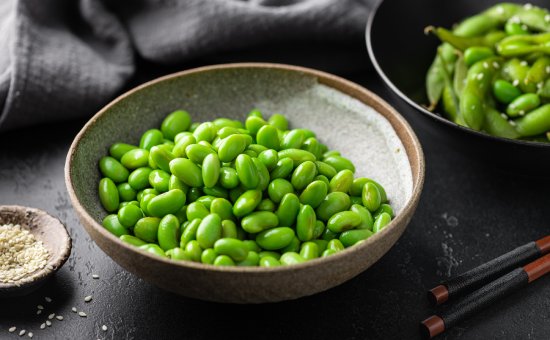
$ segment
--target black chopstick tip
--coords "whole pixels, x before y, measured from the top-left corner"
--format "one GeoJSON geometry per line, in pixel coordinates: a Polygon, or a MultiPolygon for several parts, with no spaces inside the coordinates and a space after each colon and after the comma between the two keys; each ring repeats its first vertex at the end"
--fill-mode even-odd
{"type": "Polygon", "coordinates": [[[435,305],[439,305],[447,301],[449,297],[449,292],[446,286],[442,285],[439,285],[429,290],[427,296],[431,303],[435,305]]]}
{"type": "Polygon", "coordinates": [[[422,321],[420,327],[421,331],[426,338],[432,338],[444,332],[445,330],[445,326],[444,322],[442,318],[436,315],[433,315],[426,319],[427,320],[422,321]]]}

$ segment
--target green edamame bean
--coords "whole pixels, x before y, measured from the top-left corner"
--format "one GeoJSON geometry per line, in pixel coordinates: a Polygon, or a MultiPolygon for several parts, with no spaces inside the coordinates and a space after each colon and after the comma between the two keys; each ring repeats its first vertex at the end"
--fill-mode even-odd
{"type": "Polygon", "coordinates": [[[521,95],[513,100],[507,107],[506,112],[510,117],[522,116],[539,106],[541,102],[539,96],[533,93],[527,93],[522,95],[521,95]]]}
{"type": "Polygon", "coordinates": [[[286,117],[284,115],[280,114],[273,114],[268,120],[269,124],[274,126],[279,129],[279,130],[284,131],[288,130],[288,121],[286,117]]]}
{"type": "Polygon", "coordinates": [[[358,243],[359,242],[368,238],[374,234],[371,230],[367,229],[357,229],[353,230],[349,230],[344,232],[340,235],[339,239],[341,242],[345,247],[349,247],[358,243]]]}
{"type": "Polygon", "coordinates": [[[146,166],[148,165],[149,157],[149,151],[143,149],[137,148],[129,151],[121,157],[120,163],[126,168],[131,170],[146,166]]]}
{"type": "Polygon", "coordinates": [[[301,243],[301,241],[295,236],[289,244],[290,245],[288,245],[280,250],[281,253],[283,254],[289,252],[299,252],[301,243]]]}
{"type": "Polygon", "coordinates": [[[523,24],[510,20],[508,21],[507,21],[504,27],[505,28],[505,32],[509,35],[522,35],[529,34],[529,31],[523,27],[525,26],[521,25],[523,24]]]}
{"type": "Polygon", "coordinates": [[[384,212],[383,211],[375,220],[375,222],[373,228],[373,232],[376,233],[378,232],[391,222],[391,217],[388,213],[384,212]]]}
{"type": "Polygon", "coordinates": [[[362,223],[362,219],[360,215],[355,212],[351,211],[343,211],[335,214],[330,218],[327,224],[327,228],[336,233],[340,233],[347,230],[353,229],[358,226],[362,223]]]}
{"type": "Polygon", "coordinates": [[[345,248],[341,241],[338,239],[331,239],[327,244],[327,249],[334,250],[332,251],[338,252],[344,250],[345,248]]]}
{"type": "Polygon", "coordinates": [[[339,237],[339,234],[337,233],[332,232],[330,229],[326,228],[322,236],[322,239],[328,241],[335,239],[339,237]]]}
{"type": "Polygon", "coordinates": [[[232,189],[238,186],[240,183],[236,170],[232,168],[228,167],[221,167],[220,171],[219,182],[221,186],[227,189],[232,189]]]}
{"type": "Polygon", "coordinates": [[[326,176],[322,175],[317,175],[314,179],[314,181],[321,181],[325,183],[327,187],[327,193],[328,191],[328,187],[330,183],[329,179],[326,176]]]}
{"type": "Polygon", "coordinates": [[[252,161],[251,157],[245,154],[241,154],[237,156],[235,162],[235,166],[240,183],[247,189],[253,189],[257,187],[259,182],[258,173],[254,164],[252,161]]]}
{"type": "Polygon", "coordinates": [[[173,140],[178,133],[188,130],[191,124],[191,119],[190,114],[185,111],[181,110],[177,110],[168,115],[163,121],[160,129],[163,134],[165,138],[173,140]]]}
{"type": "Polygon", "coordinates": [[[263,191],[268,187],[270,179],[269,172],[263,163],[257,158],[252,158],[252,162],[255,168],[258,179],[258,182],[257,189],[263,191]]]}
{"type": "Polygon", "coordinates": [[[140,206],[139,202],[137,200],[134,200],[130,201],[120,202],[118,209],[120,209],[119,210],[125,206],[130,205],[134,205],[138,207],[140,206]]]}
{"type": "Polygon", "coordinates": [[[290,158],[293,162],[293,166],[295,167],[302,163],[306,161],[310,161],[314,162],[316,159],[314,155],[308,151],[295,148],[288,148],[290,149],[285,149],[278,152],[278,155],[279,161],[285,158],[290,158]]]}
{"type": "Polygon", "coordinates": [[[281,256],[280,261],[281,265],[293,265],[305,262],[306,260],[299,254],[295,252],[286,252],[281,256]]]}
{"type": "Polygon", "coordinates": [[[315,239],[311,241],[309,241],[314,243],[317,245],[318,249],[319,256],[327,249],[328,241],[320,239],[315,239]]]}
{"type": "Polygon", "coordinates": [[[233,214],[232,208],[234,207],[232,205],[227,199],[223,198],[216,198],[212,200],[210,207],[210,212],[213,213],[218,214],[222,220],[232,220],[235,218],[233,214]]]}
{"type": "Polygon", "coordinates": [[[117,185],[118,195],[119,193],[119,199],[122,201],[132,201],[136,199],[137,193],[129,184],[130,183],[122,183],[117,185]]]}
{"type": "Polygon", "coordinates": [[[279,222],[279,226],[284,226],[291,227],[295,222],[300,209],[300,200],[296,195],[292,193],[287,193],[289,194],[284,195],[280,202],[279,206],[276,212],[279,222]]]}
{"type": "Polygon", "coordinates": [[[381,203],[381,199],[379,190],[378,190],[377,186],[370,182],[369,182],[364,185],[362,193],[362,198],[363,204],[369,211],[374,212],[378,209],[381,203]]]}
{"type": "Polygon", "coordinates": [[[170,178],[168,188],[168,190],[178,189],[185,193],[186,195],[189,191],[189,187],[180,180],[174,175],[171,175],[170,178]]]}
{"type": "Polygon", "coordinates": [[[150,216],[158,217],[162,217],[168,214],[174,214],[180,210],[185,204],[186,199],[186,195],[179,189],[175,189],[159,195],[151,199],[147,206],[147,210],[150,216]]]}
{"type": "Polygon", "coordinates": [[[162,257],[167,257],[164,251],[156,244],[146,244],[139,247],[139,248],[146,251],[146,252],[162,257]]]}
{"type": "Polygon", "coordinates": [[[214,249],[218,255],[226,255],[230,257],[235,261],[240,262],[238,261],[243,261],[247,258],[248,252],[247,248],[242,241],[236,239],[230,238],[219,238],[214,244],[214,249]]]}
{"type": "Polygon", "coordinates": [[[266,211],[257,211],[249,214],[241,220],[241,226],[246,232],[251,233],[257,233],[262,231],[266,229],[273,228],[277,226],[279,222],[276,214],[266,211]]]}
{"type": "Polygon", "coordinates": [[[341,156],[333,155],[331,156],[323,158],[323,162],[333,167],[337,172],[348,169],[349,170],[353,172],[351,173],[355,173],[355,167],[352,162],[348,159],[341,156]]]}
{"type": "Polygon", "coordinates": [[[216,153],[209,153],[204,159],[202,165],[202,175],[205,188],[212,188],[218,181],[220,173],[221,166],[219,158],[216,153]]]}
{"type": "Polygon", "coordinates": [[[246,149],[254,152],[258,155],[262,152],[268,150],[268,148],[262,145],[258,144],[250,144],[246,149]]]}
{"type": "Polygon", "coordinates": [[[120,223],[116,214],[110,214],[112,215],[108,215],[103,219],[102,223],[103,227],[109,231],[111,233],[118,237],[129,234],[128,230],[120,223]]]}
{"type": "Polygon", "coordinates": [[[169,163],[170,171],[174,175],[184,183],[191,187],[202,187],[203,185],[202,173],[200,168],[194,163],[191,160],[183,158],[176,158],[169,163]]]}
{"type": "Polygon", "coordinates": [[[149,216],[149,213],[147,208],[149,203],[153,198],[157,196],[158,195],[152,194],[144,194],[140,202],[139,206],[143,212],[146,216],[149,216]]]}
{"type": "Polygon", "coordinates": [[[109,212],[113,212],[117,210],[120,202],[118,190],[114,182],[109,178],[102,178],[99,183],[98,189],[100,201],[105,210],[109,212]]]}
{"type": "Polygon", "coordinates": [[[178,220],[181,226],[183,223],[187,222],[187,218],[186,213],[187,207],[185,204],[179,211],[174,214],[178,220]]]}
{"type": "Polygon", "coordinates": [[[534,136],[542,134],[550,130],[550,104],[546,104],[532,111],[520,119],[516,120],[517,125],[516,128],[521,136],[534,136]]]}
{"type": "Polygon", "coordinates": [[[149,187],[149,175],[152,170],[151,168],[147,167],[143,167],[135,170],[131,172],[128,178],[128,182],[131,187],[136,190],[140,190],[145,189],[148,185],[149,187]]]}
{"type": "Polygon", "coordinates": [[[316,138],[314,137],[308,137],[303,143],[301,147],[301,149],[308,151],[313,154],[316,158],[316,159],[320,159],[322,156],[321,148],[320,144],[316,138]]]}
{"type": "Polygon", "coordinates": [[[253,240],[244,240],[243,242],[247,248],[249,250],[247,251],[251,251],[260,252],[261,250],[261,249],[257,243],[253,240]]]}
{"type": "Polygon", "coordinates": [[[290,193],[294,193],[294,186],[287,180],[280,178],[272,180],[268,187],[268,194],[271,200],[276,203],[279,203],[286,194],[290,193]]]}
{"type": "Polygon", "coordinates": [[[235,223],[231,220],[227,219],[223,220],[222,221],[222,238],[232,238],[237,239],[238,237],[237,227],[235,223]]]}
{"type": "Polygon", "coordinates": [[[210,248],[203,250],[203,251],[201,255],[201,262],[205,264],[213,264],[215,260],[218,255],[214,249],[210,248]]]}
{"type": "Polygon", "coordinates": [[[196,262],[200,262],[203,250],[198,240],[191,240],[186,244],[185,249],[185,253],[187,254],[191,261],[196,262]]]}
{"type": "Polygon", "coordinates": [[[200,245],[203,249],[212,248],[214,244],[217,240],[221,238],[222,231],[221,218],[216,214],[210,214],[203,218],[197,230],[196,239],[200,245]]]}
{"type": "Polygon", "coordinates": [[[205,204],[208,209],[212,200],[216,198],[228,198],[229,194],[228,190],[220,186],[217,185],[210,188],[208,188],[204,187],[203,190],[206,195],[207,193],[207,196],[203,196],[196,201],[203,201],[201,200],[207,199],[209,204],[205,204]]]}
{"type": "MultiPolygon", "coordinates": [[[[351,211],[356,213],[357,214],[361,217],[361,223],[355,228],[360,229],[367,229],[372,230],[374,222],[374,219],[372,215],[368,209],[361,205],[362,203],[361,201],[361,204],[353,204],[350,209],[351,211]]],[[[384,206],[390,207],[389,206],[388,204],[382,204],[378,210],[377,209],[377,213],[384,206]]]]}
{"type": "Polygon", "coordinates": [[[156,190],[160,193],[165,192],[169,190],[170,179],[171,175],[168,173],[162,170],[155,170],[151,171],[148,177],[150,185],[156,190]]]}
{"type": "Polygon", "coordinates": [[[323,200],[316,210],[316,214],[317,218],[324,221],[328,221],[330,217],[336,213],[343,211],[348,210],[351,204],[350,197],[346,193],[340,192],[332,192],[327,195],[323,200]]]}
{"type": "Polygon", "coordinates": [[[229,256],[225,255],[220,255],[216,257],[213,263],[213,265],[218,266],[234,266],[235,264],[234,262],[229,256]]]}
{"type": "Polygon", "coordinates": [[[100,159],[99,163],[99,167],[102,174],[106,177],[111,179],[114,183],[119,183],[127,181],[129,175],[129,171],[118,161],[114,157],[105,156],[100,159]]]}
{"type": "Polygon", "coordinates": [[[203,194],[203,190],[202,192],[201,188],[195,187],[194,188],[190,188],[188,192],[187,199],[188,202],[194,202],[198,200],[203,194]]]}
{"type": "Polygon", "coordinates": [[[194,132],[196,129],[200,124],[199,122],[193,122],[190,127],[189,130],[190,132],[194,132]]]}
{"type": "Polygon", "coordinates": [[[229,191],[229,197],[230,201],[234,204],[239,197],[246,191],[242,186],[239,186],[230,190],[229,191]]]}
{"type": "Polygon", "coordinates": [[[279,140],[277,128],[271,125],[263,125],[258,131],[256,137],[257,143],[264,146],[269,149],[279,150],[280,146],[280,142],[279,140]]]}
{"type": "Polygon", "coordinates": [[[276,165],[272,170],[270,173],[270,178],[272,179],[281,178],[285,178],[289,176],[292,171],[294,167],[294,164],[292,159],[288,158],[282,158],[284,159],[279,159],[276,165]]]}
{"type": "Polygon", "coordinates": [[[277,250],[286,247],[291,243],[295,236],[294,230],[288,227],[276,227],[260,232],[256,237],[256,243],[264,249],[269,250],[277,250]]]}
{"type": "Polygon", "coordinates": [[[229,127],[224,127],[220,129],[219,129],[217,133],[217,136],[221,139],[223,139],[231,135],[238,134],[242,134],[249,135],[249,131],[243,128],[229,127]]]}
{"type": "Polygon", "coordinates": [[[238,120],[234,120],[226,118],[217,118],[219,119],[215,119],[212,123],[219,129],[223,128],[224,127],[230,127],[237,128],[239,129],[244,127],[242,123],[238,120]]]}
{"type": "Polygon", "coordinates": [[[326,196],[328,191],[328,186],[324,182],[320,180],[316,180],[307,185],[307,186],[302,192],[299,197],[300,203],[309,205],[314,209],[318,207],[326,196]]]}
{"type": "Polygon", "coordinates": [[[273,170],[277,164],[278,160],[278,154],[276,150],[272,149],[268,149],[268,150],[263,151],[258,155],[258,159],[264,164],[269,171],[273,170]]]}
{"type": "Polygon", "coordinates": [[[267,211],[274,212],[276,208],[276,207],[275,203],[271,200],[266,198],[267,199],[263,199],[257,207],[256,210],[259,211],[267,211]]]}
{"type": "Polygon", "coordinates": [[[247,190],[242,194],[238,197],[233,206],[233,215],[237,217],[242,217],[252,212],[258,206],[262,199],[262,192],[259,190],[247,190]]]}
{"type": "Polygon", "coordinates": [[[128,244],[138,247],[147,244],[144,241],[134,236],[125,234],[126,235],[123,235],[119,236],[119,239],[128,244]]]}
{"type": "Polygon", "coordinates": [[[152,147],[163,143],[164,136],[160,130],[156,129],[150,129],[145,132],[141,137],[139,147],[146,150],[150,151],[152,147]]]}
{"type": "Polygon", "coordinates": [[[152,243],[156,243],[157,241],[159,222],[160,224],[160,218],[154,217],[144,217],[136,222],[134,229],[134,235],[144,241],[152,243]]]}
{"type": "Polygon", "coordinates": [[[350,198],[352,206],[353,204],[357,204],[361,205],[363,204],[362,202],[362,198],[357,196],[351,196],[350,198]]]}
{"type": "Polygon", "coordinates": [[[271,257],[278,260],[279,259],[281,255],[279,252],[273,251],[262,251],[258,253],[260,259],[264,257],[271,257]]]}
{"type": "Polygon", "coordinates": [[[259,266],[262,267],[273,267],[280,266],[281,264],[278,259],[275,258],[270,256],[266,256],[259,259],[259,266]]]}
{"type": "Polygon", "coordinates": [[[240,154],[244,151],[251,141],[251,137],[246,135],[240,134],[233,134],[221,140],[218,149],[218,155],[222,163],[223,162],[232,162],[240,154]]]}
{"type": "Polygon", "coordinates": [[[317,168],[319,174],[324,176],[329,180],[333,178],[337,173],[336,169],[330,165],[324,162],[320,161],[315,161],[315,164],[317,168]]]}
{"type": "Polygon", "coordinates": [[[464,52],[464,60],[467,66],[469,67],[476,63],[476,62],[481,61],[494,56],[494,52],[491,48],[483,46],[474,46],[467,48],[464,52]]]}
{"type": "Polygon", "coordinates": [[[493,84],[493,94],[498,101],[505,104],[508,104],[521,95],[521,91],[516,87],[506,80],[498,79],[493,84]]]}
{"type": "Polygon", "coordinates": [[[132,145],[124,143],[114,143],[109,149],[109,154],[114,158],[119,161],[121,161],[120,160],[124,154],[133,149],[137,149],[137,146],[132,145]]]}
{"type": "Polygon", "coordinates": [[[171,161],[175,159],[175,156],[169,151],[165,148],[161,146],[154,146],[150,149],[149,158],[149,164],[151,162],[159,168],[167,172],[171,171],[169,165],[171,161]]]}
{"type": "Polygon", "coordinates": [[[325,225],[322,221],[318,220],[316,220],[315,227],[313,233],[313,239],[317,239],[322,236],[325,230],[325,225]]]}
{"type": "Polygon", "coordinates": [[[377,211],[373,214],[374,219],[377,219],[381,213],[385,212],[388,213],[393,219],[394,215],[393,208],[388,204],[381,204],[381,205],[377,211]]]}
{"type": "Polygon", "coordinates": [[[213,123],[209,122],[200,123],[197,127],[193,132],[194,137],[195,137],[198,142],[203,141],[211,142],[216,136],[217,134],[217,129],[215,125],[213,123]]]}
{"type": "Polygon", "coordinates": [[[354,179],[352,170],[345,169],[340,171],[330,180],[329,187],[329,192],[334,192],[338,191],[347,193],[350,189],[354,179]]]}
{"type": "Polygon", "coordinates": [[[202,164],[207,155],[215,153],[215,152],[211,147],[200,144],[191,144],[186,147],[185,152],[187,156],[187,158],[196,164],[202,164]]]}
{"type": "Polygon", "coordinates": [[[294,187],[298,190],[304,189],[307,185],[313,181],[313,179],[317,174],[317,169],[315,163],[311,161],[305,161],[297,166],[293,173],[291,177],[291,182],[294,187]]]}
{"type": "Polygon", "coordinates": [[[310,242],[305,242],[301,245],[300,256],[306,260],[311,260],[317,258],[321,255],[318,245],[316,243],[309,241],[310,242]]]}
{"type": "Polygon", "coordinates": [[[307,241],[312,240],[314,231],[316,224],[316,217],[315,212],[311,206],[307,205],[303,205],[300,209],[297,217],[296,228],[296,232],[297,236],[300,241],[307,241]]]}
{"type": "Polygon", "coordinates": [[[302,145],[305,140],[305,137],[303,131],[296,129],[288,131],[288,132],[284,137],[280,144],[281,149],[299,149],[302,145]]]}
{"type": "Polygon", "coordinates": [[[249,251],[246,258],[243,260],[236,263],[237,266],[256,266],[260,263],[259,262],[260,259],[258,253],[253,251],[249,251]]]}
{"type": "Polygon", "coordinates": [[[196,239],[196,236],[197,230],[202,220],[201,218],[197,218],[192,220],[191,220],[183,230],[181,234],[182,234],[180,240],[180,248],[184,248],[187,243],[191,241],[196,239]]]}
{"type": "Polygon", "coordinates": [[[250,116],[245,121],[245,126],[248,131],[253,135],[256,135],[262,126],[267,125],[267,123],[264,119],[260,117],[250,116]]]}
{"type": "Polygon", "coordinates": [[[131,204],[123,207],[119,210],[117,214],[120,224],[127,228],[133,228],[136,223],[140,219],[144,217],[143,211],[136,205],[131,204]]]}
{"type": "Polygon", "coordinates": [[[327,249],[323,251],[321,257],[326,257],[332,255],[336,253],[337,252],[331,249],[327,249]]]}
{"type": "Polygon", "coordinates": [[[189,255],[182,249],[178,247],[169,250],[165,252],[166,256],[173,260],[184,261],[191,261],[191,259],[189,255]]]}
{"type": "Polygon", "coordinates": [[[168,214],[161,219],[159,223],[157,235],[158,243],[161,248],[166,251],[175,248],[179,246],[179,239],[180,225],[176,215],[168,214]]]}
{"type": "Polygon", "coordinates": [[[186,157],[186,148],[191,145],[196,144],[197,142],[194,136],[190,133],[187,135],[183,135],[177,139],[177,141],[172,151],[172,154],[176,157],[186,157]]]}
{"type": "Polygon", "coordinates": [[[210,214],[209,210],[205,207],[205,205],[199,202],[193,202],[188,205],[186,213],[187,217],[188,220],[191,221],[198,218],[202,219],[209,215],[210,214]]]}

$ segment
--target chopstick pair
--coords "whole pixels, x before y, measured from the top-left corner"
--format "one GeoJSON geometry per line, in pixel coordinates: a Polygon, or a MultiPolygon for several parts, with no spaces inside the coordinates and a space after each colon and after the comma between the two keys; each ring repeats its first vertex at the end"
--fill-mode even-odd
{"type": "Polygon", "coordinates": [[[523,287],[544,275],[550,272],[550,235],[538,240],[528,243],[439,285],[429,291],[428,296],[431,301],[438,305],[458,297],[463,296],[458,302],[445,310],[432,316],[421,322],[421,328],[430,339],[452,327],[476,312],[488,306],[499,299],[523,287]]]}

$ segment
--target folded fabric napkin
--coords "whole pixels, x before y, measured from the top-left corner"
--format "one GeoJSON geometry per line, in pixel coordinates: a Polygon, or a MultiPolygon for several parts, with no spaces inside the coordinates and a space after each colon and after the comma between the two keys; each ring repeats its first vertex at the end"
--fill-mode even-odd
{"type": "Polygon", "coordinates": [[[1,0],[0,6],[0,131],[43,123],[91,116],[95,111],[121,92],[140,71],[140,60],[158,66],[179,65],[201,59],[217,61],[294,60],[275,56],[293,54],[302,60],[313,55],[335,65],[350,64],[344,56],[351,46],[363,46],[364,27],[369,9],[369,0],[117,0],[1,0]]]}

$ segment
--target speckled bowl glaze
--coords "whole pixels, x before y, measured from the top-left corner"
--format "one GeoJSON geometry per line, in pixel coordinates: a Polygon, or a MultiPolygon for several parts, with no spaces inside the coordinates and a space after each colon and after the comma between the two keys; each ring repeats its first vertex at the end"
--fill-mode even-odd
{"type": "Polygon", "coordinates": [[[70,255],[72,244],[71,239],[64,225],[56,218],[41,210],[22,206],[13,206],[0,206],[0,225],[9,224],[18,224],[23,228],[27,230],[34,235],[37,240],[41,241],[50,254],[48,261],[45,267],[36,271],[13,283],[6,283],[0,282],[0,298],[14,297],[28,294],[34,291],[40,287],[66,262],[70,255]]]}
{"type": "Polygon", "coordinates": [[[83,225],[92,238],[113,260],[132,273],[166,290],[189,297],[212,301],[238,303],[258,303],[288,300],[321,292],[351,279],[369,267],[388,251],[404,231],[416,208],[424,181],[424,159],[420,144],[409,125],[392,107],[368,90],[336,76],[306,68],[274,64],[247,63],[209,66],[185,71],[160,78],[139,86],[116,99],[95,115],[77,135],[68,153],[65,170],[66,183],[72,203],[83,225]],[[219,267],[184,261],[176,262],[146,253],[121,241],[102,227],[100,222],[106,213],[101,207],[97,194],[97,184],[99,180],[98,159],[107,154],[109,145],[119,141],[138,143],[140,135],[147,129],[160,126],[162,119],[169,113],[180,108],[189,111],[195,121],[208,121],[221,116],[244,120],[251,108],[259,108],[266,116],[276,112],[286,114],[292,126],[313,129],[324,143],[351,159],[357,166],[356,176],[368,176],[382,182],[398,215],[387,227],[362,243],[331,256],[292,266],[271,268],[249,267],[219,267]]]}

